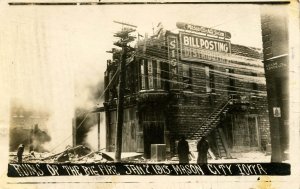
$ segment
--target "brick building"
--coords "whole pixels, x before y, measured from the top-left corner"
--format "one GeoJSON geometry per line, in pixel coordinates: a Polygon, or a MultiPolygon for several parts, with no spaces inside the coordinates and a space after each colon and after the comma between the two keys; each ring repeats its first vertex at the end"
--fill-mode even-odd
{"type": "Polygon", "coordinates": [[[270,129],[271,137],[272,153],[271,162],[280,162],[289,159],[289,132],[290,128],[289,123],[289,62],[288,17],[288,10],[284,7],[261,7],[261,23],[264,59],[263,60],[265,71],[267,87],[269,111],[270,129]],[[276,116],[276,110],[280,113],[276,116]]]}
{"type": "MultiPolygon", "coordinates": [[[[261,53],[259,49],[244,46],[230,43],[230,33],[184,23],[177,23],[178,30],[174,31],[169,31],[160,26],[155,35],[138,40],[134,51],[128,56],[126,70],[126,83],[124,107],[124,118],[122,148],[122,152],[143,152],[146,158],[150,158],[151,144],[165,144],[167,152],[176,154],[176,142],[184,134],[191,142],[199,140],[204,135],[208,135],[212,151],[218,156],[230,156],[230,152],[235,151],[264,150],[269,142],[269,125],[266,95],[266,89],[263,65],[261,59],[261,53]]],[[[115,151],[117,93],[118,75],[118,67],[121,53],[113,48],[113,58],[107,62],[107,69],[105,73],[105,87],[109,87],[105,95],[104,107],[106,116],[107,151],[115,151]]]]}

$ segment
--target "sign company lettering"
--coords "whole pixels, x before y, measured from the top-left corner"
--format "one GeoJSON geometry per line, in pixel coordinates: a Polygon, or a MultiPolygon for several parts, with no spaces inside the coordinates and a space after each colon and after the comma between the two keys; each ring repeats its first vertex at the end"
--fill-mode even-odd
{"type": "Polygon", "coordinates": [[[231,50],[231,45],[229,41],[219,40],[214,38],[210,38],[203,36],[192,34],[181,32],[180,33],[181,55],[181,59],[183,60],[196,61],[206,60],[213,61],[217,61],[227,63],[229,59],[225,57],[230,54],[231,50]]]}
{"type": "Polygon", "coordinates": [[[286,72],[288,68],[288,56],[284,56],[282,57],[278,57],[272,58],[269,60],[265,60],[264,63],[265,70],[265,74],[272,77],[272,74],[286,74],[286,72]]]}
{"type": "Polygon", "coordinates": [[[223,31],[214,29],[201,26],[199,26],[191,24],[181,22],[177,22],[176,25],[179,29],[189,30],[192,31],[197,32],[214,36],[219,37],[230,39],[231,38],[231,34],[228,32],[223,31]]]}
{"type": "Polygon", "coordinates": [[[176,83],[178,80],[178,48],[179,48],[178,44],[178,40],[177,36],[173,35],[169,35],[167,38],[168,46],[168,56],[170,63],[169,61],[170,69],[170,80],[173,81],[175,81],[171,83],[172,89],[177,88],[178,85],[176,83]]]}
{"type": "Polygon", "coordinates": [[[286,68],[287,66],[288,65],[284,62],[278,62],[275,61],[271,62],[265,65],[266,70],[269,71],[270,71],[282,68],[286,68]]]}
{"type": "Polygon", "coordinates": [[[286,68],[287,66],[286,62],[271,61],[265,64],[265,66],[267,71],[271,71],[283,68],[286,68]]]}

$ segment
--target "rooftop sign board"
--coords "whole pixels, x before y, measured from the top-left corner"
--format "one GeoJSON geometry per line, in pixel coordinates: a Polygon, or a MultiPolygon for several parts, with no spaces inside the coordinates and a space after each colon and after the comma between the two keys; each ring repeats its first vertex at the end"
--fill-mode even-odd
{"type": "Polygon", "coordinates": [[[204,36],[189,33],[181,32],[179,34],[180,40],[181,60],[196,61],[207,60],[211,61],[228,62],[225,57],[226,55],[230,54],[231,50],[231,45],[229,41],[226,41],[214,38],[211,38],[204,36]]]}
{"type": "Polygon", "coordinates": [[[191,24],[181,22],[177,22],[176,25],[179,29],[188,30],[195,32],[197,32],[201,33],[218,37],[229,39],[231,38],[231,34],[228,32],[214,29],[201,26],[199,26],[191,24]]]}

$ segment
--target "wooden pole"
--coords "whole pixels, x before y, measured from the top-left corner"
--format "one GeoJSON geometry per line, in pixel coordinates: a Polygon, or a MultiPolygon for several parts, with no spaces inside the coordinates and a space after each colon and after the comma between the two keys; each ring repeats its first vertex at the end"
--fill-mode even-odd
{"type": "Polygon", "coordinates": [[[122,48],[123,54],[122,52],[122,57],[120,65],[119,82],[118,98],[117,111],[117,120],[116,139],[115,160],[116,162],[120,162],[121,160],[122,142],[122,134],[123,120],[123,116],[124,106],[123,108],[124,100],[124,91],[125,73],[125,68],[127,52],[127,48],[123,46],[122,48]]]}
{"type": "MultiPolygon", "coordinates": [[[[126,76],[125,70],[127,55],[127,48],[130,48],[126,45],[130,42],[134,40],[134,37],[133,37],[128,34],[135,31],[135,29],[131,28],[127,28],[123,27],[121,31],[116,33],[114,36],[120,38],[120,40],[114,44],[122,48],[122,52],[120,65],[119,80],[118,93],[117,114],[117,121],[116,134],[115,161],[120,163],[121,159],[122,145],[122,130],[123,124],[124,100],[125,80],[125,74],[126,76]]],[[[137,27],[126,23],[114,21],[116,23],[132,27],[137,27]]]]}

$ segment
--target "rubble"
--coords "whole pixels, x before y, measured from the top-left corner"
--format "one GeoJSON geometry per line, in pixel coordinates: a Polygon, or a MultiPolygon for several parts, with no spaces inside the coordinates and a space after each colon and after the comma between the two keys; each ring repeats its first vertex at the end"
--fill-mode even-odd
{"type": "MultiPolygon", "coordinates": [[[[67,147],[67,149],[61,152],[55,154],[46,152],[45,153],[31,152],[23,155],[23,163],[100,163],[113,162],[114,160],[115,159],[108,155],[103,152],[101,152],[102,149],[98,151],[92,151],[88,148],[82,145],[79,145],[75,147],[67,147]]],[[[16,152],[10,152],[9,155],[9,162],[12,163],[17,163],[17,157],[16,152]]]]}
{"type": "MultiPolygon", "coordinates": [[[[79,145],[75,147],[69,147],[65,150],[56,154],[47,152],[42,153],[36,152],[24,153],[23,158],[23,163],[113,163],[115,159],[114,158],[114,152],[104,152],[105,148],[98,151],[93,151],[83,145],[79,145]]],[[[208,155],[208,163],[227,163],[250,162],[270,162],[270,155],[265,153],[252,151],[253,152],[236,153],[232,153],[233,158],[218,158],[208,155]]],[[[178,163],[178,158],[176,155],[168,158],[164,161],[157,162],[154,160],[144,158],[142,153],[131,153],[123,152],[122,155],[122,162],[133,163],[178,163]]],[[[17,163],[17,152],[9,152],[9,163],[17,163]]],[[[190,156],[190,163],[196,163],[197,157],[197,153],[193,152],[193,156],[190,156]]]]}

